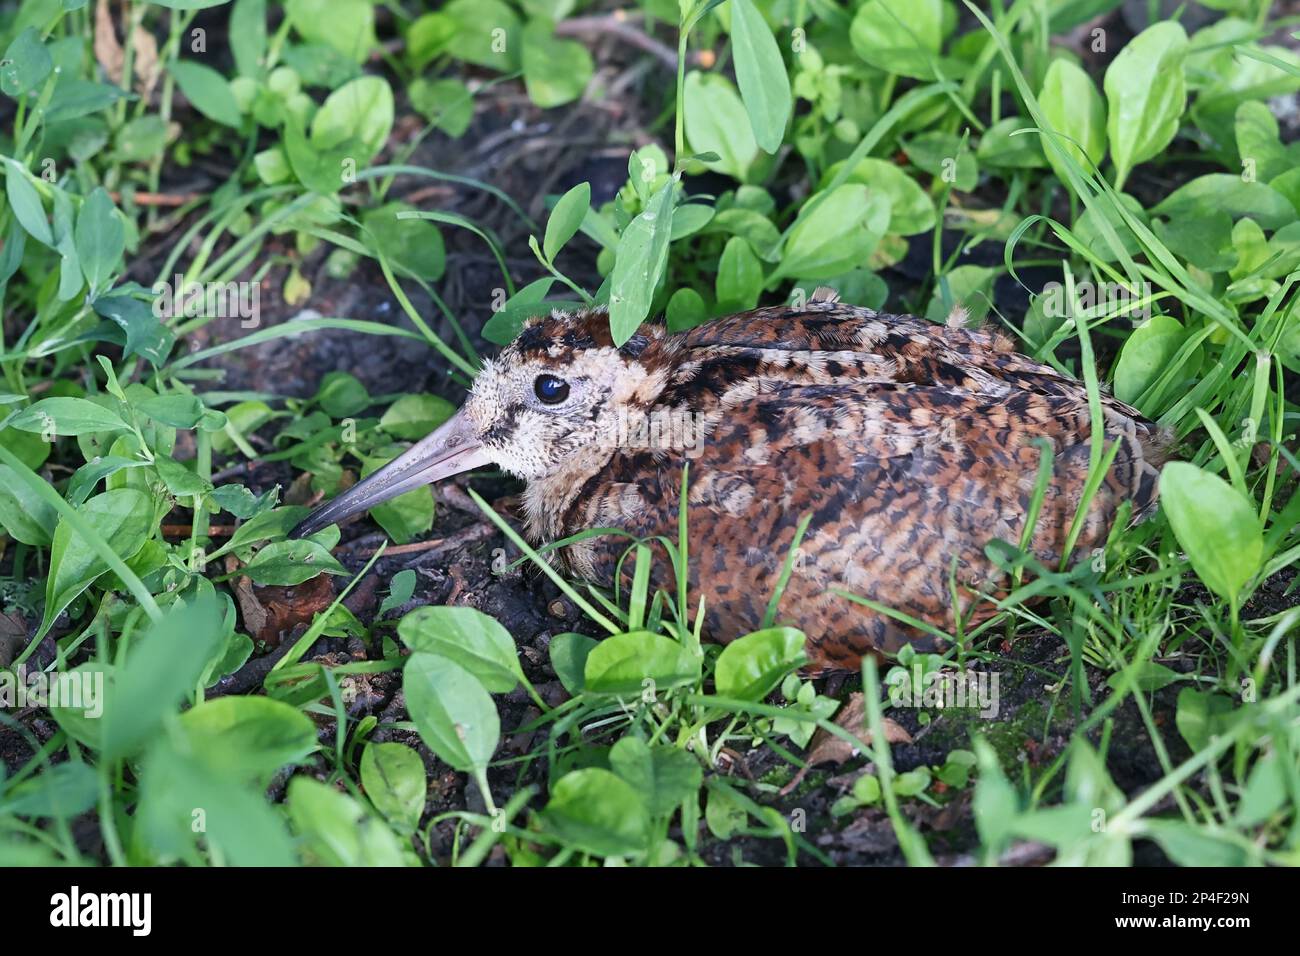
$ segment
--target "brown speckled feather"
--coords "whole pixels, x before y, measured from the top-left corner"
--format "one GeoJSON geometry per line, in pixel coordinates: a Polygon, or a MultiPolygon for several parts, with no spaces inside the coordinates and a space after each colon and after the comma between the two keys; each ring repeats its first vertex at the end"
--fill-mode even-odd
{"type": "MultiPolygon", "coordinates": [[[[594,527],[617,527],[638,536],[675,539],[683,462],[690,459],[690,604],[704,600],[706,631],[722,642],[758,628],[803,514],[812,515],[777,617],[805,630],[812,669],[855,668],[863,653],[896,651],[907,642],[932,650],[936,639],[832,593],[837,588],[860,594],[951,633],[954,623],[949,576],[954,567],[964,613],[978,592],[997,592],[1004,582],[983,551],[991,539],[1019,542],[1034,489],[1040,454],[1036,439],[1046,439],[1054,455],[1054,474],[1031,545],[1044,564],[1057,564],[1085,484],[1089,458],[1089,412],[1082,384],[1015,352],[1008,340],[994,333],[939,326],[818,299],[800,311],[775,307],[739,314],[675,336],[648,326],[619,353],[646,373],[633,394],[648,410],[690,412],[704,429],[698,449],[612,447],[577,453],[553,474],[529,484],[530,533],[546,541],[594,527]]],[[[1156,427],[1127,405],[1104,397],[1106,440],[1122,444],[1090,508],[1075,554],[1101,546],[1122,501],[1130,500],[1138,516],[1152,509],[1164,442],[1156,427]]],[[[582,349],[610,349],[604,313],[546,318],[530,326],[504,356],[541,355],[563,370],[582,349]]],[[[608,585],[628,540],[608,535],[563,549],[563,560],[575,572],[608,585]]],[[[671,586],[669,564],[661,553],[655,566],[660,585],[671,586]]],[[[976,620],[993,612],[987,601],[973,611],[976,620]]]]}

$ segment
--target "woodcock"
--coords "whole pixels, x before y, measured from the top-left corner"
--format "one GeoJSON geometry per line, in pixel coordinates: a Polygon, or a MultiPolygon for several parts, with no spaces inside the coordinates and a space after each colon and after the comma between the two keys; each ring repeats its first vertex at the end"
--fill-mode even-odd
{"type": "MultiPolygon", "coordinates": [[[[1005,593],[1005,576],[984,554],[992,538],[1018,544],[1034,496],[1043,438],[1054,454],[1053,474],[1030,544],[1044,565],[1058,564],[1089,473],[1090,417],[1084,385],[1016,352],[1004,336],[845,305],[821,289],[803,308],[771,307],[733,315],[678,334],[647,324],[622,347],[614,347],[603,310],[533,319],[496,360],[485,363],[462,410],[399,458],[313,513],[294,533],[308,534],[422,484],[490,463],[524,479],[525,532],[540,544],[596,527],[676,541],[683,466],[688,461],[689,604],[693,614],[703,599],[707,636],[725,642],[759,627],[803,515],[811,517],[778,608],[778,619],[804,629],[811,672],[855,668],[866,653],[937,649],[935,637],[834,593],[853,592],[951,633],[954,625],[952,573],[964,620],[977,623],[996,611],[980,594],[1005,593]]],[[[1112,466],[1092,500],[1074,554],[1101,547],[1123,501],[1131,501],[1136,518],[1152,510],[1166,438],[1133,408],[1102,396],[1106,446],[1120,442],[1112,466]]],[[[627,535],[604,535],[558,549],[569,573],[609,586],[629,541],[627,535]]],[[[653,569],[657,585],[674,589],[671,566],[660,550],[653,569]]]]}

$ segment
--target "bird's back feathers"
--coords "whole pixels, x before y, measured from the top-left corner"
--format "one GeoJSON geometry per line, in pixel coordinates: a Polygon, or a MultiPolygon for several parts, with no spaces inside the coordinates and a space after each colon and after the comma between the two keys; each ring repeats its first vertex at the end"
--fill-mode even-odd
{"type": "MultiPolygon", "coordinates": [[[[804,626],[814,668],[853,667],[864,652],[897,650],[904,642],[935,646],[932,636],[839,597],[832,588],[860,594],[947,632],[953,630],[953,584],[963,613],[978,605],[976,620],[992,611],[977,595],[1000,592],[1005,581],[983,551],[992,538],[1019,543],[1034,491],[1043,441],[1053,454],[1053,475],[1029,545],[1040,562],[1058,564],[1090,470],[1091,419],[1084,385],[1022,355],[999,333],[938,325],[813,298],[802,310],[774,307],[731,316],[675,336],[651,327],[638,345],[637,361],[665,373],[650,410],[688,416],[700,439],[691,447],[619,447],[557,507],[550,527],[567,535],[592,527],[616,527],[638,536],[675,538],[683,465],[689,460],[690,606],[704,600],[707,627],[724,641],[758,627],[803,515],[811,516],[778,616],[804,626]]],[[[1102,406],[1106,444],[1120,442],[1113,464],[1089,505],[1075,554],[1101,546],[1122,503],[1129,500],[1138,516],[1152,509],[1166,439],[1134,409],[1105,395],[1102,406]]],[[[610,535],[564,549],[572,570],[609,584],[628,540],[610,535]]],[[[659,554],[656,572],[662,585],[672,586],[666,555],[659,554]]]]}

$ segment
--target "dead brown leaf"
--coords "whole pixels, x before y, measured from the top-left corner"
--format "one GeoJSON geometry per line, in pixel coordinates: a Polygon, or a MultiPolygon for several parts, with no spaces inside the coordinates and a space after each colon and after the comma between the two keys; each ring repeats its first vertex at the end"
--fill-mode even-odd
{"type": "Polygon", "coordinates": [[[270,616],[267,610],[258,599],[250,579],[241,575],[233,580],[233,588],[240,610],[245,631],[255,639],[266,630],[270,616]]]}
{"type": "Polygon", "coordinates": [[[95,21],[93,49],[96,60],[103,69],[109,81],[120,86],[124,61],[124,51],[118,40],[107,0],[98,0],[95,13],[95,21]]]}
{"type": "MultiPolygon", "coordinates": [[[[122,86],[125,63],[125,51],[119,39],[109,6],[108,0],[97,0],[93,42],[93,50],[96,60],[112,83],[122,86]]],[[[161,72],[156,38],[141,26],[137,25],[132,32],[134,88],[146,99],[152,94],[161,72]]]]}
{"type": "Polygon", "coordinates": [[[135,78],[137,91],[147,100],[151,95],[160,77],[161,69],[158,53],[157,43],[153,35],[138,25],[132,33],[132,45],[134,49],[133,71],[135,78]]]}
{"type": "MultiPolygon", "coordinates": [[[[835,724],[846,730],[862,743],[857,748],[840,737],[820,729],[812,737],[806,759],[807,763],[781,791],[782,795],[788,794],[800,783],[810,768],[821,764],[832,763],[838,766],[856,754],[866,752],[873,740],[871,732],[865,725],[865,704],[862,692],[854,692],[835,715],[835,724]]],[[[888,744],[911,743],[912,739],[906,729],[887,717],[881,717],[886,740],[888,744]]]]}
{"type": "Polygon", "coordinates": [[[267,618],[256,638],[272,645],[278,644],[282,637],[301,624],[309,624],[317,614],[327,609],[332,603],[336,595],[333,576],[323,573],[299,585],[283,587],[277,586],[253,587],[254,596],[259,605],[267,612],[267,618]]]}
{"type": "Polygon", "coordinates": [[[0,667],[7,667],[26,646],[29,640],[27,626],[22,616],[16,613],[0,613],[0,667]]]}

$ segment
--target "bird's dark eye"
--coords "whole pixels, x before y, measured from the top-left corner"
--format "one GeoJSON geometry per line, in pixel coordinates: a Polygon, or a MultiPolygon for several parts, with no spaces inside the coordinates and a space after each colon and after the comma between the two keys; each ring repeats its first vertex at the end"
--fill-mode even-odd
{"type": "Polygon", "coordinates": [[[569,396],[570,386],[566,381],[553,375],[543,374],[536,378],[534,384],[534,391],[539,400],[546,404],[557,404],[563,402],[569,396]]]}

